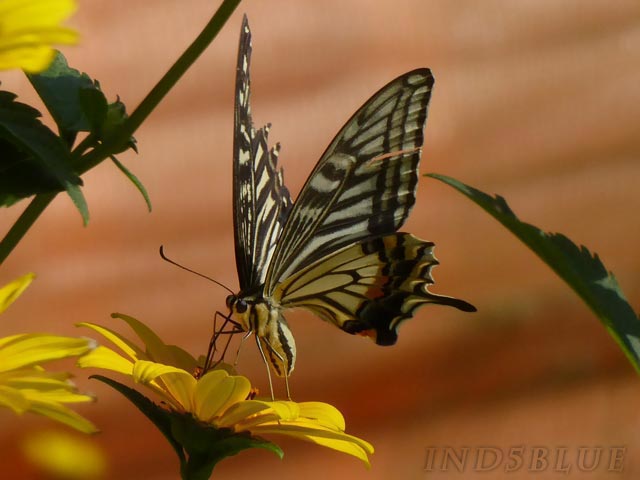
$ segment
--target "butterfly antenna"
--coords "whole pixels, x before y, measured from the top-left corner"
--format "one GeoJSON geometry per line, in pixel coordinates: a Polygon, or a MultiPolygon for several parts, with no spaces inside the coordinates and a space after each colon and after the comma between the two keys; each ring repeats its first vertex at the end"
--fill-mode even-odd
{"type": "Polygon", "coordinates": [[[198,272],[188,268],[170,259],[165,255],[163,245],[161,245],[159,249],[159,253],[162,259],[175,266],[206,279],[220,286],[228,291],[232,294],[235,294],[232,290],[220,282],[210,277],[198,272]]]}

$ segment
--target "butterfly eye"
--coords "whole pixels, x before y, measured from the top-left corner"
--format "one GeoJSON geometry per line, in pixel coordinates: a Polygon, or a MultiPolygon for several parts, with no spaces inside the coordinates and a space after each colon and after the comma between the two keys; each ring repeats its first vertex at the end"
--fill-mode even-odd
{"type": "Polygon", "coordinates": [[[228,295],[226,299],[226,306],[230,309],[232,309],[233,304],[236,302],[237,298],[234,294],[230,294],[232,295],[228,295]]]}
{"type": "Polygon", "coordinates": [[[236,311],[241,314],[247,311],[248,306],[246,301],[241,299],[238,299],[236,303],[236,311]]]}

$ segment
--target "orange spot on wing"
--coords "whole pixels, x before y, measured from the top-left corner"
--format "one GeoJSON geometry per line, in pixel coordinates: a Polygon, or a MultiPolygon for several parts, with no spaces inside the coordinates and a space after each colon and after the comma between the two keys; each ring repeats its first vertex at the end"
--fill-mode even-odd
{"type": "Polygon", "coordinates": [[[377,333],[375,329],[370,329],[368,330],[364,330],[357,332],[357,335],[370,338],[375,342],[376,341],[377,333]]]}
{"type": "Polygon", "coordinates": [[[377,156],[371,159],[368,163],[370,164],[377,161],[382,161],[388,158],[418,151],[420,150],[420,147],[413,147],[415,148],[403,149],[391,152],[384,153],[377,156]]]}
{"type": "Polygon", "coordinates": [[[383,288],[386,284],[390,277],[382,276],[377,278],[375,283],[368,289],[365,296],[370,299],[375,299],[384,296],[384,292],[383,288]]]}

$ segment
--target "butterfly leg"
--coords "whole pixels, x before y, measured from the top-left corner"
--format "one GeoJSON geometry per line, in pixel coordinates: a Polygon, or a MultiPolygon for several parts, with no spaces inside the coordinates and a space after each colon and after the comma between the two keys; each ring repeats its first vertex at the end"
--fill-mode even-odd
{"type": "Polygon", "coordinates": [[[287,397],[288,400],[291,400],[290,390],[288,380],[290,370],[288,364],[288,360],[272,346],[268,339],[264,338],[260,339],[256,334],[257,343],[263,360],[267,368],[267,369],[272,397],[274,399],[273,389],[272,385],[270,365],[274,366],[277,374],[284,377],[287,397]],[[270,360],[267,359],[262,347],[262,341],[268,350],[270,360]]]}
{"type": "Polygon", "coordinates": [[[249,331],[241,338],[240,343],[237,349],[235,359],[233,365],[235,367],[236,367],[239,361],[239,357],[241,349],[243,345],[247,338],[249,338],[253,333],[253,331],[249,331]]]}
{"type": "Polygon", "coordinates": [[[285,380],[285,384],[287,396],[287,398],[290,402],[291,400],[291,398],[289,385],[288,381],[289,375],[288,373],[285,373],[284,380],[285,380]]]}
{"type": "Polygon", "coordinates": [[[264,352],[260,338],[257,334],[255,337],[257,346],[262,358],[267,370],[267,373],[270,390],[271,396],[272,401],[276,401],[275,400],[271,374],[269,363],[264,352]]]}
{"type": "Polygon", "coordinates": [[[243,331],[240,324],[231,319],[229,315],[225,315],[218,311],[215,312],[214,319],[214,332],[210,341],[206,358],[204,365],[204,372],[205,372],[213,368],[223,360],[229,346],[233,334],[239,333],[243,331]],[[229,334],[227,341],[220,357],[216,362],[212,361],[217,351],[217,341],[221,334],[229,334]],[[217,320],[219,316],[225,319],[222,326],[218,331],[217,327],[217,320]],[[232,325],[232,329],[225,331],[224,329],[229,323],[232,325]]]}

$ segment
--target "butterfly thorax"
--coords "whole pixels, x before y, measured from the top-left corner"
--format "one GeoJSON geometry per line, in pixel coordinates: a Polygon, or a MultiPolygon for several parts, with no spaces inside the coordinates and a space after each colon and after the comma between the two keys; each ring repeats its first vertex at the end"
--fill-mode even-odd
{"type": "Polygon", "coordinates": [[[294,370],[296,350],[294,338],[282,313],[280,307],[260,293],[256,294],[245,294],[241,292],[236,295],[229,295],[226,300],[227,305],[231,312],[230,316],[244,331],[253,333],[256,337],[259,349],[270,364],[278,376],[287,376],[294,370]]]}

